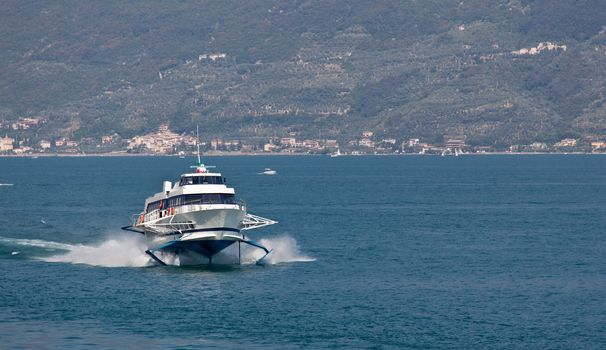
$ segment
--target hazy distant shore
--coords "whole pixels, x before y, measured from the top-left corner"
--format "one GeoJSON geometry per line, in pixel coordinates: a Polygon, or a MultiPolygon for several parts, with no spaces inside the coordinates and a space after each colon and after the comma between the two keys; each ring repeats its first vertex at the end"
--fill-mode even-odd
{"type": "MultiPolygon", "coordinates": [[[[17,155],[0,155],[0,158],[20,158],[49,157],[179,157],[179,155],[171,154],[137,153],[81,153],[77,154],[61,153],[35,153],[37,154],[17,155]]],[[[605,155],[606,153],[576,152],[487,152],[483,153],[465,153],[460,156],[469,156],[516,155],[605,155]]],[[[330,156],[327,154],[288,153],[271,153],[215,152],[205,152],[202,156],[212,157],[231,156],[330,156]]],[[[401,153],[391,153],[389,154],[343,154],[339,157],[377,156],[441,156],[437,154],[401,153]]],[[[186,155],[185,158],[195,157],[195,155],[186,155]]],[[[454,157],[454,155],[449,155],[445,157],[454,157]]]]}
{"type": "MultiPolygon", "coordinates": [[[[0,158],[22,158],[45,157],[179,157],[179,155],[173,154],[138,153],[80,153],[76,154],[64,153],[33,153],[35,154],[19,155],[0,155],[0,158]]],[[[231,152],[205,152],[200,156],[313,156],[319,154],[291,153],[253,153],[231,152]]],[[[196,157],[190,154],[185,156],[184,158],[196,157]]]]}

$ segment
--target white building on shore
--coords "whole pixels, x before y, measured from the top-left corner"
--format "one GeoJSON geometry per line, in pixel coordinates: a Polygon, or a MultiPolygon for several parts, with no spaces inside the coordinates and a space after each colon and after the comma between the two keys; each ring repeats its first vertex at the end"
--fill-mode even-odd
{"type": "Polygon", "coordinates": [[[15,140],[15,139],[6,136],[2,138],[0,138],[0,152],[9,151],[13,150],[13,144],[15,140]]]}

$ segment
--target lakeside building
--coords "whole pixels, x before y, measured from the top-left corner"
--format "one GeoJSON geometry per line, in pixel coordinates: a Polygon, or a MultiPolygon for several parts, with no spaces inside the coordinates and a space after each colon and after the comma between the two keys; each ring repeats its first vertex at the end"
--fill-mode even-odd
{"type": "Polygon", "coordinates": [[[577,144],[577,140],[575,139],[570,138],[566,138],[554,144],[554,147],[575,147],[577,144]]]}
{"type": "Polygon", "coordinates": [[[110,143],[114,141],[115,135],[105,135],[101,137],[101,141],[103,145],[104,144],[110,143]]]}
{"type": "Polygon", "coordinates": [[[533,151],[544,151],[549,149],[547,148],[549,148],[547,144],[542,142],[535,142],[531,144],[530,145],[530,149],[533,151]]]}
{"type": "Polygon", "coordinates": [[[15,140],[16,139],[6,136],[2,138],[0,138],[0,152],[7,151],[12,151],[13,149],[13,145],[15,140]]]}
{"type": "Polygon", "coordinates": [[[364,139],[359,140],[358,145],[363,147],[374,148],[375,146],[375,142],[367,138],[362,138],[364,139]]]}
{"type": "Polygon", "coordinates": [[[414,139],[409,139],[407,143],[409,147],[413,147],[419,144],[420,143],[420,139],[416,138],[412,138],[414,139]]]}
{"type": "Polygon", "coordinates": [[[251,145],[242,145],[240,149],[240,152],[245,153],[250,153],[254,151],[253,146],[251,145]]]}
{"type": "Polygon", "coordinates": [[[455,149],[463,149],[468,147],[464,140],[451,138],[452,139],[447,139],[446,143],[445,141],[445,146],[446,148],[455,149]]]}
{"type": "Polygon", "coordinates": [[[13,153],[17,155],[21,155],[32,152],[34,150],[30,147],[26,146],[21,146],[21,147],[13,149],[13,153]]]}
{"type": "Polygon", "coordinates": [[[46,150],[51,148],[51,142],[47,140],[41,140],[39,143],[39,145],[42,150],[46,150]]]}
{"type": "Polygon", "coordinates": [[[296,138],[292,137],[286,137],[280,139],[280,143],[283,147],[284,146],[296,147],[296,138]]]}
{"type": "Polygon", "coordinates": [[[70,140],[66,140],[65,145],[67,147],[75,148],[79,146],[79,143],[76,141],[70,140]]]}
{"type": "Polygon", "coordinates": [[[339,146],[337,140],[325,140],[325,147],[332,148],[338,148],[339,146]]]}
{"type": "Polygon", "coordinates": [[[263,150],[265,152],[272,152],[276,150],[279,147],[271,143],[266,143],[265,145],[264,143],[263,150]]]}
{"type": "Polygon", "coordinates": [[[304,148],[315,149],[319,149],[320,147],[320,142],[317,140],[304,140],[302,145],[304,148]]]}
{"type": "Polygon", "coordinates": [[[593,152],[595,152],[606,151],[606,142],[602,141],[594,141],[596,142],[591,142],[592,153],[593,152]]]}
{"type": "Polygon", "coordinates": [[[21,118],[17,121],[11,124],[11,129],[16,130],[26,130],[30,128],[39,124],[42,120],[43,119],[39,117],[37,118],[21,118]]]}

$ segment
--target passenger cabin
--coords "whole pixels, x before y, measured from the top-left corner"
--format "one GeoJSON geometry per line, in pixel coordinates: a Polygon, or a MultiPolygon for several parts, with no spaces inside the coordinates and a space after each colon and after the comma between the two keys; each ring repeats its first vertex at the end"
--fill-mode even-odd
{"type": "Polygon", "coordinates": [[[158,209],[176,208],[183,205],[202,204],[236,204],[235,193],[234,189],[226,186],[225,180],[220,173],[189,173],[181,175],[180,180],[174,183],[172,189],[170,182],[166,181],[163,192],[156,193],[154,196],[148,198],[145,202],[144,212],[148,213],[158,209]]]}

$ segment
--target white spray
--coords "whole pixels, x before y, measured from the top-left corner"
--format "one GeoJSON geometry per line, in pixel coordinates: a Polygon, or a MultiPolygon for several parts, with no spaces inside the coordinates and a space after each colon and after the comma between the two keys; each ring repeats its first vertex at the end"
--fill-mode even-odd
{"type": "MultiPolygon", "coordinates": [[[[21,246],[28,246],[56,250],[67,251],[55,255],[38,258],[43,261],[63,263],[82,264],[107,267],[141,267],[150,266],[154,263],[145,252],[147,245],[143,236],[135,235],[112,234],[98,244],[85,245],[81,244],[70,244],[33,239],[20,239],[0,237],[0,243],[21,246]]],[[[266,264],[272,264],[315,261],[315,259],[303,254],[294,238],[285,235],[276,237],[260,239],[260,243],[272,251],[263,261],[266,264]]],[[[265,254],[261,249],[242,249],[242,264],[254,263],[265,254]]],[[[179,259],[172,256],[163,256],[163,260],[171,265],[179,265],[179,259]]]]}
{"type": "MultiPolygon", "coordinates": [[[[266,247],[271,250],[270,254],[263,260],[266,264],[274,264],[296,262],[308,262],[315,261],[315,259],[302,253],[296,240],[292,237],[286,235],[269,238],[262,238],[259,242],[266,247]]],[[[264,256],[264,252],[258,249],[256,249],[243,256],[243,261],[256,261],[264,256]]]]}
{"type": "Polygon", "coordinates": [[[40,259],[49,262],[57,262],[81,264],[109,267],[141,267],[151,265],[151,261],[145,253],[146,242],[142,236],[130,235],[112,235],[102,242],[94,245],[75,245],[71,247],[67,253],[46,257],[40,259]]]}

